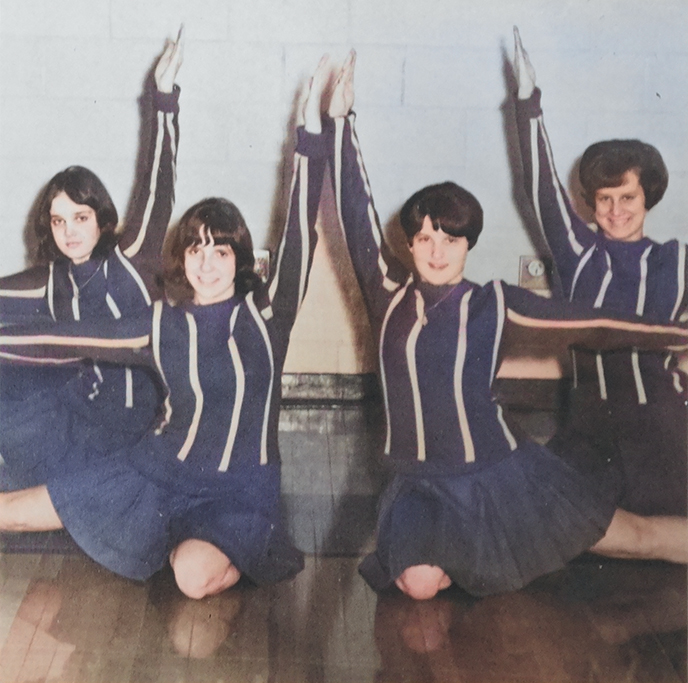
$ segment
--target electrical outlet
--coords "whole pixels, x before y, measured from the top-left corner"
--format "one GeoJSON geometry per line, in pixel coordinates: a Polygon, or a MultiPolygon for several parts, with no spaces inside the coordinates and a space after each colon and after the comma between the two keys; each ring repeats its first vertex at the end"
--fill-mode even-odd
{"type": "Polygon", "coordinates": [[[520,256],[519,265],[519,286],[533,290],[548,290],[547,273],[547,267],[543,260],[535,256],[520,256]]]}

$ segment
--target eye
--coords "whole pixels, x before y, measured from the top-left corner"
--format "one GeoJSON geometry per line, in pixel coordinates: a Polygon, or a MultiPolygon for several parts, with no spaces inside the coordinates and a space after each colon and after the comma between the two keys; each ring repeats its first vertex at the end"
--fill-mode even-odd
{"type": "Polygon", "coordinates": [[[63,224],[64,224],[64,220],[61,218],[56,216],[52,216],[50,220],[50,223],[52,227],[58,227],[63,224]]]}
{"type": "Polygon", "coordinates": [[[188,255],[195,255],[199,253],[199,247],[195,245],[191,245],[193,246],[188,247],[186,251],[188,255]]]}
{"type": "Polygon", "coordinates": [[[446,238],[446,239],[449,244],[453,244],[457,242],[459,238],[455,236],[449,235],[446,238]]]}

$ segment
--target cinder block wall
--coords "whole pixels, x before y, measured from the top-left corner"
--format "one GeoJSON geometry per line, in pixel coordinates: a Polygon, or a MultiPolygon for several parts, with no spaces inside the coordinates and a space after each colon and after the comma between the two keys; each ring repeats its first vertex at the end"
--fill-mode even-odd
{"type": "MultiPolygon", "coordinates": [[[[451,178],[473,191],[485,206],[486,231],[469,259],[467,275],[478,282],[497,277],[516,282],[519,255],[536,253],[513,173],[518,170],[504,59],[512,53],[512,25],[518,24],[544,92],[543,104],[560,175],[567,180],[587,143],[610,137],[639,137],[659,146],[671,171],[670,187],[664,200],[650,215],[647,232],[659,240],[688,236],[688,4],[683,0],[596,0],[520,0],[423,0],[71,0],[0,0],[0,205],[2,211],[0,275],[26,266],[25,231],[27,215],[42,186],[57,170],[77,162],[99,173],[123,214],[132,186],[140,120],[137,101],[146,75],[167,36],[173,36],[182,21],[186,28],[185,62],[178,80],[182,87],[182,128],[175,216],[203,196],[219,194],[236,201],[246,216],[258,247],[273,246],[283,213],[292,110],[298,90],[325,50],[340,61],[351,45],[358,50],[356,101],[358,129],[381,219],[388,225],[409,193],[425,184],[451,178]]],[[[295,329],[287,369],[293,372],[365,372],[376,365],[365,318],[333,217],[326,214],[309,294],[295,329]]]]}

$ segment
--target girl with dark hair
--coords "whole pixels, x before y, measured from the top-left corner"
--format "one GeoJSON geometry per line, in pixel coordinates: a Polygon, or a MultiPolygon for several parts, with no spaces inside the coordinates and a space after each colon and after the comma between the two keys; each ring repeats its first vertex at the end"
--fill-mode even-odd
{"type": "MultiPolygon", "coordinates": [[[[162,245],[173,207],[176,156],[178,145],[178,87],[173,84],[182,60],[181,33],[176,42],[168,42],[154,70],[155,89],[152,94],[151,143],[130,218],[121,232],[115,232],[119,218],[111,197],[97,175],[84,167],[72,166],[55,175],[48,183],[39,201],[35,232],[38,242],[38,265],[19,274],[0,279],[0,317],[5,323],[14,318],[44,318],[55,321],[90,321],[126,319],[147,310],[162,293],[157,277],[162,263],[162,245]]],[[[79,468],[122,444],[136,442],[156,417],[162,400],[162,389],[155,377],[146,369],[85,361],[54,368],[3,367],[0,385],[0,452],[5,462],[0,472],[2,488],[13,488],[44,483],[49,473],[79,468]]]]}
{"type": "MultiPolygon", "coordinates": [[[[580,177],[585,200],[593,210],[597,229],[593,231],[575,212],[554,168],[552,151],[545,128],[534,71],[516,28],[514,69],[518,83],[516,109],[526,191],[551,250],[565,298],[614,314],[638,314],[660,323],[688,320],[688,262],[686,245],[673,239],[661,245],[644,235],[646,213],[661,199],[669,181],[662,157],[652,145],[636,140],[609,140],[590,145],[580,161],[580,177]]],[[[675,353],[645,353],[635,349],[600,353],[572,351],[573,383],[565,422],[548,446],[572,464],[604,480],[612,489],[620,506],[640,514],[687,515],[688,427],[688,376],[679,367],[675,353]]]]}
{"type": "Polygon", "coordinates": [[[681,338],[685,347],[688,332],[601,318],[600,314],[551,301],[497,280],[481,287],[463,278],[464,263],[482,228],[482,210],[475,196],[451,182],[422,188],[404,204],[400,216],[416,271],[410,274],[392,254],[383,237],[354,128],[352,52],[335,83],[327,125],[334,192],[351,259],[379,342],[380,371],[387,422],[385,453],[395,474],[380,503],[376,551],[364,559],[359,571],[376,591],[394,584],[415,599],[429,599],[453,581],[475,596],[518,589],[538,576],[561,568],[568,560],[587,550],[620,557],[659,558],[677,562],[688,561],[687,522],[678,518],[641,518],[618,509],[593,483],[542,446],[521,437],[509,425],[490,388],[505,349],[516,334],[546,349],[559,334],[559,343],[612,349],[629,344],[668,344],[681,338]]]}
{"type": "Polygon", "coordinates": [[[228,589],[243,574],[259,585],[293,577],[302,567],[302,554],[292,546],[280,518],[280,460],[277,434],[281,392],[280,377],[286,355],[290,332],[306,290],[316,239],[315,224],[327,153],[320,131],[320,102],[329,74],[323,61],[315,73],[305,107],[305,128],[299,128],[287,224],[266,285],[253,272],[252,242],[242,216],[232,203],[220,198],[205,199],[188,210],[172,234],[168,274],[178,282],[183,271],[189,296],[181,296],[178,306],[158,301],[146,315],[125,320],[2,330],[0,355],[44,360],[76,355],[152,365],[167,389],[162,425],[150,431],[136,444],[110,454],[107,459],[76,472],[55,474],[42,486],[0,495],[0,529],[11,531],[65,528],[88,555],[114,572],[138,580],[146,579],[170,561],[179,588],[188,597],[199,598],[228,589]]]}

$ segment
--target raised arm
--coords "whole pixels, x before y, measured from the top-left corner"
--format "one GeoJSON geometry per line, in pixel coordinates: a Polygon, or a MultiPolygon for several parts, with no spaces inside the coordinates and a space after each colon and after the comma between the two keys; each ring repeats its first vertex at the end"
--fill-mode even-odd
{"type": "Polygon", "coordinates": [[[136,181],[130,210],[119,244],[120,251],[130,259],[142,277],[153,298],[161,296],[155,275],[160,271],[162,262],[162,247],[174,204],[174,188],[176,177],[176,160],[179,136],[178,115],[179,88],[173,83],[182,62],[183,48],[181,28],[176,41],[168,41],[154,71],[155,90],[152,97],[152,114],[150,122],[150,138],[142,174],[136,181]]]}
{"type": "Polygon", "coordinates": [[[550,248],[563,285],[564,293],[569,296],[577,265],[585,253],[594,244],[594,233],[574,211],[564,188],[557,175],[550,143],[544,126],[542,110],[540,105],[541,93],[536,86],[534,69],[527,54],[522,45],[519,32],[515,26],[514,31],[515,43],[514,72],[518,85],[518,95],[516,101],[517,126],[522,159],[524,189],[534,208],[538,221],[550,248]]]}
{"type": "Polygon", "coordinates": [[[297,146],[294,154],[288,213],[284,230],[270,274],[267,286],[268,307],[263,310],[263,317],[274,316],[285,354],[290,331],[306,292],[313,255],[317,241],[315,227],[328,151],[327,138],[321,127],[321,102],[329,77],[328,58],[323,56],[309,85],[308,93],[302,115],[305,124],[297,129],[297,146]]]}
{"type": "Polygon", "coordinates": [[[355,130],[355,115],[352,111],[354,96],[353,81],[355,62],[355,53],[351,51],[336,81],[328,112],[334,128],[334,142],[331,152],[330,167],[339,219],[344,232],[356,275],[372,320],[379,325],[394,294],[408,278],[409,272],[394,256],[384,238],[355,130]]]}

